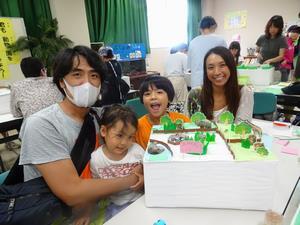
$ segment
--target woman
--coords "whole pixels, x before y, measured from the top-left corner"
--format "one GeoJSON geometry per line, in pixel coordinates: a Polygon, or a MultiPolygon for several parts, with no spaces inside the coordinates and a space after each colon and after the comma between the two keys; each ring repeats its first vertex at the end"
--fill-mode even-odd
{"type": "MultiPolygon", "coordinates": [[[[283,60],[284,56],[285,49],[288,47],[285,38],[282,34],[284,24],[282,16],[276,15],[271,17],[266,25],[265,30],[265,34],[259,37],[256,43],[257,47],[256,50],[259,63],[264,64],[270,64],[274,66],[277,71],[279,68],[280,62],[283,60]]],[[[281,71],[281,81],[287,81],[289,75],[285,71],[281,71]]]]}
{"type": "MultiPolygon", "coordinates": [[[[20,157],[20,164],[24,166],[24,180],[27,181],[42,176],[53,193],[55,195],[67,205],[73,207],[88,203],[97,201],[102,197],[124,190],[131,188],[135,190],[139,188],[143,182],[143,175],[134,173],[126,177],[106,180],[100,179],[81,179],[71,158],[72,149],[81,130],[84,119],[90,110],[90,106],[95,103],[99,95],[103,75],[105,71],[103,62],[99,58],[98,54],[87,47],[81,46],[76,46],[73,48],[68,48],[59,53],[55,59],[53,69],[53,81],[65,97],[63,101],[48,107],[34,114],[26,119],[23,124],[21,130],[20,135],[22,142],[20,157]]],[[[92,130],[86,133],[92,135],[92,130]]],[[[140,172],[140,168],[136,171],[140,172]]]]}
{"type": "Polygon", "coordinates": [[[204,79],[202,88],[194,89],[190,91],[186,105],[186,110],[189,115],[190,116],[196,112],[200,111],[204,113],[208,119],[218,121],[220,114],[225,111],[230,111],[235,117],[236,122],[243,120],[251,121],[254,103],[252,90],[246,86],[239,86],[238,83],[236,66],[232,55],[229,49],[219,46],[208,51],[204,59],[204,79]]]}

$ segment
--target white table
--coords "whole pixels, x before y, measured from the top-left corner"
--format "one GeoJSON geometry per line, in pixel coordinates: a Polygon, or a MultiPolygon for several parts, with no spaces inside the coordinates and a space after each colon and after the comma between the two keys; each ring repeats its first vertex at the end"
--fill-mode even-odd
{"type": "MultiPolygon", "coordinates": [[[[136,225],[153,225],[153,223],[159,219],[162,219],[166,221],[167,225],[215,225],[219,224],[226,225],[262,225],[264,220],[265,212],[263,211],[236,210],[218,209],[188,208],[149,208],[145,207],[144,196],[142,197],[104,224],[107,225],[136,225]]],[[[292,190],[300,174],[300,163],[297,156],[284,154],[280,152],[281,146],[273,142],[273,151],[278,153],[279,163],[277,173],[278,173],[278,177],[272,210],[282,213],[292,190]]],[[[261,127],[266,134],[273,136],[281,135],[284,136],[291,134],[286,130],[281,130],[273,127],[272,123],[268,121],[253,120],[254,123],[261,127]]],[[[291,145],[296,146],[300,144],[300,140],[291,141],[291,145]]]]}

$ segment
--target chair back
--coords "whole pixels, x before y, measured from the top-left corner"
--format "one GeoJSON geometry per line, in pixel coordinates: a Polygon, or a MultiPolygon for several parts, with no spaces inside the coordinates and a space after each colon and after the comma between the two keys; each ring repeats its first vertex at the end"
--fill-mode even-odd
{"type": "Polygon", "coordinates": [[[133,98],[135,99],[130,99],[126,101],[126,105],[132,109],[136,114],[138,118],[139,118],[148,113],[146,109],[142,103],[141,103],[139,98],[133,98]]]}
{"type": "Polygon", "coordinates": [[[256,115],[260,115],[274,113],[276,110],[277,100],[275,95],[271,93],[261,92],[254,92],[254,103],[253,114],[256,115]]]}

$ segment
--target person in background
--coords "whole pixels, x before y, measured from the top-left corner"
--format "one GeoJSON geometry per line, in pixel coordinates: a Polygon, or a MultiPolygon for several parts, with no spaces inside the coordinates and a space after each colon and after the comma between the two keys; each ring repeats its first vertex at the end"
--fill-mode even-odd
{"type": "Polygon", "coordinates": [[[173,86],[175,91],[175,95],[173,101],[174,104],[181,104],[183,107],[185,101],[188,94],[188,91],[186,82],[184,76],[187,72],[187,57],[188,45],[183,43],[171,48],[172,53],[167,57],[165,64],[165,75],[171,82],[173,86]]]}
{"type": "Polygon", "coordinates": [[[168,107],[169,103],[173,100],[175,94],[173,86],[169,79],[165,77],[161,76],[154,75],[146,78],[142,83],[139,90],[141,103],[143,103],[148,113],[142,117],[138,121],[138,129],[135,136],[136,142],[140,145],[146,150],[147,146],[151,132],[152,126],[160,124],[160,119],[163,115],[167,115],[174,121],[177,119],[181,119],[185,122],[189,122],[189,118],[182,114],[177,112],[168,112],[168,107]]]}
{"type": "Polygon", "coordinates": [[[108,105],[116,103],[119,103],[124,104],[126,101],[126,96],[129,91],[130,88],[128,84],[121,78],[122,76],[122,69],[120,64],[114,57],[113,49],[112,48],[107,46],[102,46],[98,51],[98,52],[102,59],[106,64],[108,72],[104,78],[104,82],[101,89],[101,97],[100,101],[96,103],[97,106],[101,106],[108,105]]]}
{"type": "MultiPolygon", "coordinates": [[[[290,71],[293,67],[294,52],[295,48],[293,41],[289,34],[290,27],[287,32],[286,39],[286,40],[288,47],[285,51],[284,53],[283,60],[280,64],[279,68],[282,73],[286,75],[285,76],[289,77],[290,71]]],[[[288,78],[287,79],[288,81],[288,78]]]]}
{"type": "MultiPolygon", "coordinates": [[[[285,38],[282,34],[284,24],[282,16],[276,15],[270,18],[266,25],[265,30],[265,34],[260,36],[256,42],[257,47],[256,48],[257,56],[259,63],[264,64],[270,64],[274,66],[275,70],[279,70],[279,66],[284,56],[285,49],[288,47],[285,38]]],[[[287,81],[288,77],[285,70],[281,70],[281,81],[287,81]]]]}
{"type": "Polygon", "coordinates": [[[212,48],[218,46],[222,46],[227,47],[225,40],[221,37],[214,34],[217,28],[217,24],[214,18],[210,16],[206,16],[201,19],[199,26],[201,35],[197,36],[191,41],[189,45],[188,56],[188,68],[191,69],[191,87],[194,88],[203,84],[203,60],[206,53],[212,48]]]}
{"type": "MultiPolygon", "coordinates": [[[[134,167],[142,163],[143,160],[144,150],[141,146],[133,142],[135,132],[136,132],[138,124],[138,120],[134,112],[129,107],[118,104],[114,104],[109,107],[104,107],[103,113],[99,122],[101,139],[102,137],[104,144],[94,151],[91,156],[90,165],[91,174],[93,178],[106,179],[128,176],[132,172],[134,167]]],[[[104,222],[108,220],[140,197],[142,194],[129,189],[124,191],[108,196],[108,204],[105,208],[104,222]]],[[[92,209],[92,205],[84,210],[86,210],[83,216],[79,217],[76,224],[89,224],[92,209]]]]}
{"type": "Polygon", "coordinates": [[[43,64],[38,58],[32,57],[22,58],[20,66],[25,78],[24,80],[17,81],[12,84],[11,89],[11,93],[10,104],[11,112],[14,117],[21,117],[26,118],[34,113],[39,111],[53,104],[61,102],[63,100],[63,96],[53,82],[51,77],[47,77],[46,69],[43,64]]]}
{"type": "Polygon", "coordinates": [[[293,65],[292,69],[294,69],[296,64],[297,64],[297,61],[299,61],[300,49],[300,26],[296,25],[293,25],[289,27],[287,31],[288,35],[288,37],[292,40],[294,48],[294,54],[293,65]]]}
{"type": "Polygon", "coordinates": [[[208,119],[217,122],[221,114],[225,111],[229,111],[235,116],[235,122],[245,120],[252,121],[252,115],[254,102],[253,91],[247,86],[238,86],[237,70],[233,56],[229,49],[219,46],[208,51],[204,59],[204,80],[202,88],[192,89],[189,94],[186,104],[186,114],[190,116],[196,112],[200,111],[204,113],[208,119]]]}
{"type": "Polygon", "coordinates": [[[137,185],[144,179],[141,173],[141,166],[136,166],[133,173],[123,178],[101,179],[84,179],[80,177],[71,158],[71,151],[81,152],[83,148],[73,149],[73,146],[78,142],[77,137],[80,137],[84,139],[91,138],[98,133],[97,124],[92,120],[90,125],[86,127],[91,129],[85,131],[83,137],[80,136],[82,128],[84,124],[85,118],[91,117],[90,113],[90,108],[96,101],[99,95],[102,81],[105,73],[105,65],[96,52],[85,46],[74,46],[76,47],[63,49],[54,59],[53,70],[53,81],[64,96],[65,96],[62,102],[54,104],[36,113],[29,117],[23,122],[20,134],[22,142],[20,157],[20,165],[24,165],[24,181],[28,181],[39,177],[43,177],[53,194],[70,207],[79,207],[85,204],[90,204],[96,202],[101,198],[127,189],[139,190],[142,186],[137,185]]]}
{"type": "MultiPolygon", "coordinates": [[[[292,83],[288,86],[281,89],[284,94],[293,95],[300,95],[300,60],[298,60],[294,73],[292,77],[292,83]]],[[[300,102],[299,105],[300,107],[300,102]]]]}
{"type": "Polygon", "coordinates": [[[241,49],[240,44],[238,41],[232,41],[229,46],[229,50],[230,50],[234,58],[236,65],[239,65],[240,63],[240,53],[241,49]]]}

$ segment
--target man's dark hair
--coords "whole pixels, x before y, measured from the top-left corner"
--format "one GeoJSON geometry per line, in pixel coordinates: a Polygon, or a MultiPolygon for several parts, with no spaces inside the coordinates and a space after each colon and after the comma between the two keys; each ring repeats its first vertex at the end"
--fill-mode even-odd
{"type": "Polygon", "coordinates": [[[174,98],[175,94],[174,88],[171,82],[168,78],[158,75],[153,75],[148,77],[141,83],[139,90],[141,103],[143,103],[143,96],[145,92],[149,91],[149,88],[152,87],[156,87],[157,89],[161,89],[165,91],[167,94],[169,102],[172,102],[174,98]]]}
{"type": "Polygon", "coordinates": [[[199,26],[202,30],[204,29],[208,29],[213,27],[216,28],[217,26],[217,24],[214,18],[210,16],[206,16],[202,18],[199,24],[199,26]]]}
{"type": "Polygon", "coordinates": [[[56,85],[63,95],[65,95],[65,94],[64,90],[60,87],[60,81],[69,73],[70,73],[74,66],[74,59],[77,58],[78,60],[78,64],[80,63],[79,60],[79,56],[81,56],[86,59],[88,63],[100,76],[101,84],[106,73],[105,65],[97,53],[93,50],[85,46],[76,46],[72,48],[67,48],[60,51],[56,57],[55,57],[53,65],[53,81],[56,85]]]}
{"type": "Polygon", "coordinates": [[[45,68],[41,60],[37,58],[33,57],[26,57],[21,60],[21,62],[20,66],[23,73],[26,78],[31,77],[37,77],[41,76],[41,69],[45,68]]]}

